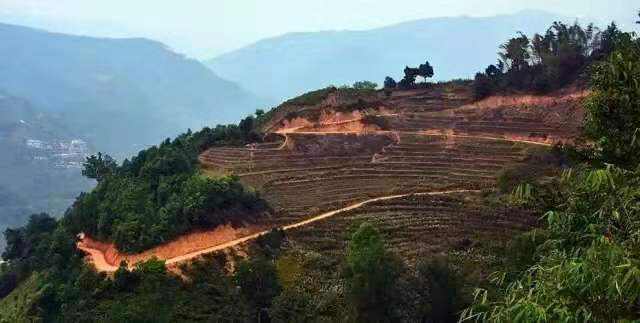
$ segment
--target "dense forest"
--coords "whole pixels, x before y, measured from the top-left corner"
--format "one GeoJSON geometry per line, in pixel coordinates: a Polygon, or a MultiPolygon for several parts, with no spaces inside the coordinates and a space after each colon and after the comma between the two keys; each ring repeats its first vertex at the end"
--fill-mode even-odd
{"type": "MultiPolygon", "coordinates": [[[[385,247],[384,237],[371,223],[354,224],[342,259],[329,258],[289,243],[284,232],[276,229],[250,245],[248,256],[215,254],[181,267],[183,278],[168,272],[163,261],[153,260],[137,264],[132,272],[124,265],[110,278],[85,264],[75,246],[76,234],[83,232],[116,242],[123,251],[143,250],[186,231],[232,221],[249,209],[257,216],[269,209],[256,194],[243,188],[235,177],[206,178],[197,169],[197,154],[207,147],[220,144],[240,144],[260,138],[253,129],[259,120],[250,116],[238,126],[221,126],[183,135],[146,150],[119,165],[103,154],[87,159],[85,175],[100,182],[94,191],[82,195],[59,222],[45,214],[32,215],[26,227],[6,231],[7,246],[0,269],[0,321],[99,322],[433,322],[478,321],[517,322],[540,322],[631,321],[640,319],[640,238],[640,138],[640,41],[635,35],[613,29],[609,46],[580,50],[581,64],[562,71],[553,68],[567,68],[562,57],[574,55],[576,47],[564,45],[565,35],[580,35],[582,28],[557,24],[533,43],[550,41],[535,53],[555,53],[553,59],[544,55],[522,61],[504,51],[505,64],[491,90],[549,90],[575,80],[578,75],[586,72],[591,93],[585,103],[587,115],[582,144],[574,146],[558,146],[550,153],[568,159],[550,170],[534,167],[504,172],[501,191],[486,197],[495,203],[530,208],[542,215],[544,226],[518,236],[505,245],[487,246],[475,257],[453,254],[406,264],[385,247]],[[550,76],[548,88],[536,86],[541,75],[550,76]],[[478,268],[492,273],[489,278],[478,273],[478,268]],[[565,34],[562,25],[572,30],[565,34]]],[[[530,54],[533,49],[519,36],[518,47],[530,54]]]]}

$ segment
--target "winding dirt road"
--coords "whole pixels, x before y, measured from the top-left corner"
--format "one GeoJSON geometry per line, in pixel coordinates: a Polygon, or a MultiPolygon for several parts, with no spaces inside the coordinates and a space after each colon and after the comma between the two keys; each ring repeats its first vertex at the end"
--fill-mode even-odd
{"type": "MultiPolygon", "coordinates": [[[[282,227],[283,230],[290,230],[332,217],[338,214],[362,207],[368,204],[376,202],[401,198],[412,196],[432,196],[462,193],[476,193],[480,190],[463,190],[454,190],[431,192],[423,192],[393,195],[379,197],[370,199],[339,209],[321,214],[299,222],[282,227]]],[[[255,239],[269,232],[269,230],[265,230],[260,232],[236,239],[204,249],[189,253],[176,257],[168,259],[164,259],[167,265],[184,262],[202,255],[211,253],[233,247],[255,239]]],[[[91,262],[99,272],[113,272],[117,270],[119,266],[107,262],[104,253],[99,250],[91,248],[84,244],[81,238],[77,245],[79,249],[86,253],[91,262]]]]}

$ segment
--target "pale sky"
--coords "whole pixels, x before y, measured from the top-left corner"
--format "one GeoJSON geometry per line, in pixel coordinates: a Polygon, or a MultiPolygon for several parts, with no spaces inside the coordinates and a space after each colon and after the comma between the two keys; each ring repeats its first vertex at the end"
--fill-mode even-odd
{"type": "Polygon", "coordinates": [[[261,39],[291,32],[330,30],[364,30],[420,18],[467,15],[472,16],[489,16],[512,13],[527,9],[538,9],[573,17],[587,17],[605,21],[615,20],[629,29],[637,19],[640,0],[537,0],[533,1],[519,0],[401,0],[397,1],[381,0],[174,0],[0,0],[0,22],[20,24],[61,32],[96,36],[119,37],[147,37],[166,43],[175,50],[192,57],[204,59],[247,45],[261,39]]]}

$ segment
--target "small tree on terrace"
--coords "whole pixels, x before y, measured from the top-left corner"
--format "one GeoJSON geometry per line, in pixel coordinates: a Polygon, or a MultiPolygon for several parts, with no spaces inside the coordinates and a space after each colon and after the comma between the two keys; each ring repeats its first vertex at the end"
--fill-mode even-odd
{"type": "Polygon", "coordinates": [[[419,65],[418,70],[418,75],[422,77],[423,77],[425,82],[427,81],[427,78],[429,78],[433,77],[434,73],[434,69],[433,68],[427,60],[424,64],[419,65]]]}
{"type": "Polygon", "coordinates": [[[411,87],[415,84],[415,80],[417,76],[419,76],[420,72],[418,68],[413,68],[406,66],[404,70],[404,77],[401,81],[400,84],[405,86],[406,87],[411,87]]]}
{"type": "Polygon", "coordinates": [[[397,82],[392,78],[388,76],[387,76],[384,81],[384,88],[387,89],[391,89],[396,88],[397,84],[397,82]]]}

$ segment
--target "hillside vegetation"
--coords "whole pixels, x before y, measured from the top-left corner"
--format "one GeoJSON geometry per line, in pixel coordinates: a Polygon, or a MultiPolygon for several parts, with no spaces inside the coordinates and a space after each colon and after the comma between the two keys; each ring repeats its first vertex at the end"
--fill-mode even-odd
{"type": "Polygon", "coordinates": [[[247,190],[232,176],[209,178],[200,173],[197,167],[198,153],[212,145],[246,141],[248,135],[235,126],[220,126],[213,129],[207,128],[195,133],[190,132],[141,152],[130,160],[125,160],[119,167],[107,156],[91,156],[85,165],[85,175],[98,180],[98,185],[92,192],[81,195],[64,219],[71,230],[85,233],[103,240],[115,242],[119,249],[126,252],[141,251],[197,228],[210,228],[230,222],[237,224],[248,221],[266,211],[266,207],[255,193],[247,190]]]}

